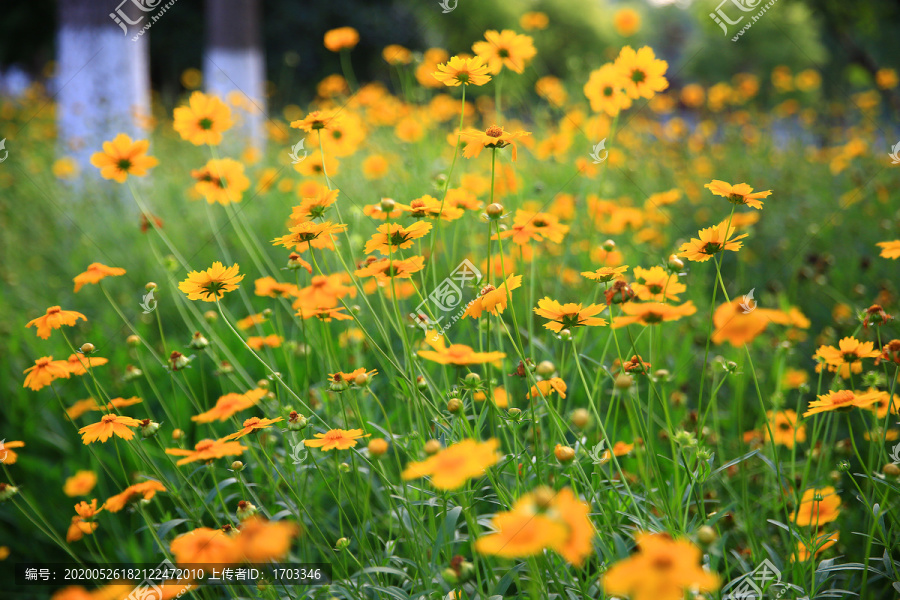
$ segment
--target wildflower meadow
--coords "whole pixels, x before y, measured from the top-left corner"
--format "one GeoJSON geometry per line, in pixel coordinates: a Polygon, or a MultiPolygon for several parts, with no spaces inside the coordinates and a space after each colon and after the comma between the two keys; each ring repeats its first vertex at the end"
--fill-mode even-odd
{"type": "MultiPolygon", "coordinates": [[[[335,69],[316,80],[293,82],[282,103],[273,100],[287,80],[267,82],[268,107],[241,93],[220,94],[203,87],[199,65],[181,74],[178,92],[155,97],[139,128],[123,127],[76,151],[58,143],[55,120],[66,108],[40,81],[0,99],[4,159],[0,164],[2,236],[0,462],[0,597],[93,600],[197,598],[467,600],[900,598],[900,243],[898,73],[887,59],[870,73],[834,74],[813,59],[761,68],[751,58],[715,81],[685,74],[689,56],[672,56],[646,29],[654,4],[611,4],[601,14],[610,36],[601,46],[548,49],[553,57],[589,57],[583,70],[544,55],[542,40],[567,34],[550,10],[524,10],[447,46],[387,44],[361,69],[365,27],[319,27],[315,51],[335,69]],[[251,121],[263,124],[264,145],[246,134],[251,121]]],[[[745,29],[702,10],[697,22],[738,49],[795,6],[781,0],[745,29]]],[[[433,19],[480,9],[462,2],[428,3],[433,19]]]]}

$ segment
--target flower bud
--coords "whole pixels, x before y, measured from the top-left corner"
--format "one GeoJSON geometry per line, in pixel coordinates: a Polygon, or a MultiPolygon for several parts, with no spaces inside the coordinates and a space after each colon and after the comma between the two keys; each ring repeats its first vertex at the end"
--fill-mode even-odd
{"type": "Polygon", "coordinates": [[[209,346],[209,342],[199,331],[194,333],[191,341],[188,346],[193,349],[201,350],[209,346]]]}
{"type": "Polygon", "coordinates": [[[242,500],[238,502],[238,506],[236,511],[236,515],[238,519],[242,521],[258,513],[257,507],[251,503],[247,501],[242,500]]]}
{"type": "Polygon", "coordinates": [[[87,342],[83,344],[82,345],[80,349],[81,353],[85,355],[89,355],[95,351],[95,346],[91,343],[87,342]]]}
{"type": "Polygon", "coordinates": [[[447,410],[452,413],[456,413],[460,411],[463,407],[463,403],[461,399],[457,398],[451,398],[447,404],[447,410]]]}
{"type": "Polygon", "coordinates": [[[339,470],[343,473],[349,473],[351,469],[350,465],[345,462],[343,462],[339,464],[339,470]]]}
{"type": "Polygon", "coordinates": [[[242,471],[244,467],[244,463],[239,460],[237,460],[232,463],[230,467],[232,471],[238,472],[242,471]]]}
{"type": "Polygon", "coordinates": [[[425,378],[426,377],[419,375],[421,376],[417,376],[416,381],[417,388],[420,390],[426,390],[428,386],[428,384],[425,378]]]}
{"type": "Polygon", "coordinates": [[[490,220],[497,220],[502,217],[504,208],[501,204],[497,203],[493,203],[488,205],[486,209],[486,214],[490,220]]]}
{"type": "Polygon", "coordinates": [[[389,214],[396,210],[396,202],[391,198],[382,198],[381,200],[380,207],[382,212],[389,214]]]}
{"type": "Polygon", "coordinates": [[[590,425],[591,419],[589,411],[583,408],[578,408],[573,411],[570,418],[573,425],[579,429],[583,429],[590,425]]]}
{"type": "Polygon", "coordinates": [[[438,440],[432,439],[426,442],[424,446],[424,450],[427,455],[431,455],[435,454],[443,448],[441,444],[438,440]]]}
{"type": "Polygon", "coordinates": [[[615,249],[616,248],[616,244],[613,240],[609,239],[607,239],[602,243],[602,247],[605,251],[609,252],[615,249]]]}
{"type": "Polygon", "coordinates": [[[679,272],[685,267],[685,263],[677,255],[673,254],[668,257],[667,266],[670,271],[679,272]]]}
{"type": "Polygon", "coordinates": [[[366,387],[370,380],[370,376],[366,373],[361,373],[354,378],[354,384],[358,387],[366,387]]]}
{"type": "Polygon", "coordinates": [[[699,542],[704,545],[708,545],[713,543],[717,539],[717,535],[716,530],[709,526],[703,526],[698,530],[697,537],[699,542]]]}
{"type": "Polygon", "coordinates": [[[130,346],[136,346],[140,345],[141,341],[139,336],[132,334],[133,335],[129,335],[126,339],[126,343],[130,346]]]}
{"type": "Polygon", "coordinates": [[[5,483],[0,483],[0,502],[8,500],[14,496],[18,493],[18,487],[5,483]]]}
{"type": "Polygon", "coordinates": [[[125,372],[122,379],[126,382],[142,377],[143,373],[141,369],[130,364],[125,366],[125,372]]]}
{"type": "Polygon", "coordinates": [[[542,485],[535,489],[532,493],[535,503],[539,509],[543,510],[549,508],[554,500],[555,492],[550,487],[542,485]]]}
{"type": "Polygon", "coordinates": [[[158,285],[154,282],[149,282],[145,284],[145,289],[148,291],[154,291],[158,289],[158,285]]]}
{"type": "Polygon", "coordinates": [[[619,373],[616,377],[614,384],[615,388],[622,390],[626,390],[630,388],[633,383],[633,379],[631,376],[624,373],[619,373]]]}
{"type": "Polygon", "coordinates": [[[183,430],[175,428],[172,432],[172,439],[173,441],[177,441],[181,439],[184,435],[184,434],[183,430]]]}
{"type": "Polygon", "coordinates": [[[218,312],[211,310],[204,312],[204,319],[209,323],[213,323],[217,321],[219,317],[218,312]]]}
{"type": "Polygon", "coordinates": [[[554,449],[554,453],[557,459],[560,463],[565,464],[572,462],[575,457],[575,450],[568,446],[564,446],[560,444],[557,444],[554,449]]]}
{"type": "Polygon", "coordinates": [[[335,549],[339,551],[344,550],[348,548],[350,544],[350,538],[342,537],[337,540],[335,545],[335,549]]]}
{"type": "Polygon", "coordinates": [[[882,470],[885,475],[892,477],[896,477],[900,476],[900,466],[894,463],[888,463],[884,465],[882,470]]]}
{"type": "Polygon", "coordinates": [[[536,372],[541,377],[546,379],[552,377],[556,370],[554,363],[548,360],[544,360],[537,365],[536,372]]]}
{"type": "Polygon", "coordinates": [[[519,408],[517,408],[513,407],[508,410],[507,413],[510,418],[514,420],[518,420],[521,418],[522,412],[519,408]]]}
{"type": "Polygon", "coordinates": [[[184,355],[177,351],[173,351],[169,358],[169,366],[173,371],[177,371],[183,369],[189,365],[191,358],[184,355]]]}
{"type": "Polygon", "coordinates": [[[370,455],[374,458],[378,458],[386,454],[389,448],[388,442],[382,438],[374,438],[369,442],[367,447],[370,455]]]}
{"type": "Polygon", "coordinates": [[[846,473],[850,471],[851,465],[849,461],[845,460],[840,460],[837,465],[837,470],[842,473],[846,473]]]}
{"type": "Polygon", "coordinates": [[[300,431],[306,428],[308,424],[308,420],[305,416],[301,415],[295,411],[290,411],[288,418],[288,429],[292,431],[300,431]]]}
{"type": "Polygon", "coordinates": [[[558,335],[559,339],[565,342],[572,341],[572,333],[570,329],[566,328],[560,331],[558,335]]]}
{"type": "Polygon", "coordinates": [[[226,375],[231,373],[234,371],[234,367],[226,360],[222,360],[217,367],[216,374],[221,375],[226,375]]]}
{"type": "Polygon", "coordinates": [[[143,438],[149,438],[154,436],[158,431],[160,427],[160,424],[149,419],[144,419],[141,423],[141,434],[143,438]]]}

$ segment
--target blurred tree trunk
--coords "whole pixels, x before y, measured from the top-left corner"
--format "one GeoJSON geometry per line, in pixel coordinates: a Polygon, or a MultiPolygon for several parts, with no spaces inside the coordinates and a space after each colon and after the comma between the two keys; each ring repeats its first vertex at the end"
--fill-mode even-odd
{"type": "Polygon", "coordinates": [[[240,148],[247,144],[262,150],[265,143],[266,100],[265,95],[265,61],[260,40],[260,0],[206,0],[207,46],[203,64],[205,87],[207,92],[216,94],[234,107],[236,101],[240,106],[234,111],[236,125],[231,138],[241,144],[240,148]]]}
{"type": "Polygon", "coordinates": [[[144,0],[142,8],[127,0],[118,6],[100,0],[58,0],[59,24],[57,35],[57,70],[55,84],[57,103],[57,120],[62,153],[74,157],[84,173],[98,173],[89,163],[90,154],[101,149],[101,144],[122,131],[134,138],[145,138],[150,114],[148,32],[137,34],[151,19],[150,6],[156,7],[161,0],[144,0]]]}

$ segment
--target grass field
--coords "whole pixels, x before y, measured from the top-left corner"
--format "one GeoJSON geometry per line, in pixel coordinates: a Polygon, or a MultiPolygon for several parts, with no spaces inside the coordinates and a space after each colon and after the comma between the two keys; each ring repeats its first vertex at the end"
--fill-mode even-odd
{"type": "MultiPolygon", "coordinates": [[[[400,48],[388,51],[398,88],[372,83],[353,89],[338,75],[320,84],[316,103],[270,115],[267,151],[254,150],[237,135],[247,107],[194,92],[175,108],[158,106],[144,144],[123,136],[96,150],[95,169],[56,156],[52,105],[38,88],[25,98],[0,100],[0,112],[20,134],[0,170],[4,286],[0,296],[3,381],[0,569],[27,562],[232,566],[273,562],[329,565],[330,585],[284,586],[275,579],[216,588],[200,577],[167,582],[155,597],[368,598],[719,598],[756,584],[772,598],[898,597],[900,586],[898,327],[898,170],[891,163],[892,132],[876,84],[825,103],[817,71],[741,74],[712,86],[668,84],[672,69],[647,48],[623,51],[586,81],[543,78],[524,35],[489,34],[472,49],[484,62],[435,49],[408,65],[400,48]],[[504,80],[535,90],[504,95],[504,80]]],[[[137,583],[98,577],[69,587],[17,587],[20,597],[127,598],[137,583]]],[[[349,52],[353,34],[339,31],[331,43],[349,52]]]]}

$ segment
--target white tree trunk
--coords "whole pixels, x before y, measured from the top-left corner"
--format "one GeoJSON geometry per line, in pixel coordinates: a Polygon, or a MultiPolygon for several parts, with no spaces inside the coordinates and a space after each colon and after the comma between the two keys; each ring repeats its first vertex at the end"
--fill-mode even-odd
{"type": "Polygon", "coordinates": [[[265,140],[266,101],[265,94],[265,60],[260,41],[260,5],[258,0],[206,0],[207,26],[207,46],[204,55],[203,71],[206,91],[218,96],[231,105],[235,119],[235,127],[226,134],[224,145],[228,151],[238,151],[248,144],[260,150],[264,150],[265,140]],[[229,100],[230,95],[237,98],[240,106],[236,107],[229,100]]]}
{"type": "Polygon", "coordinates": [[[57,119],[62,153],[75,158],[84,174],[96,174],[97,170],[91,166],[89,160],[92,153],[101,149],[102,143],[123,131],[134,139],[147,138],[147,125],[150,114],[148,31],[136,40],[132,39],[149,20],[152,13],[146,13],[131,6],[131,2],[121,6],[122,13],[138,23],[127,26],[127,34],[110,16],[119,7],[96,0],[59,0],[60,24],[57,35],[57,75],[54,83],[58,105],[57,119]]]}

